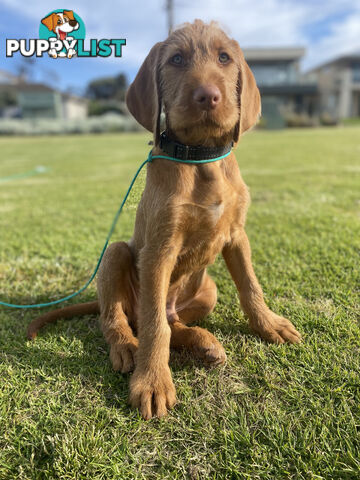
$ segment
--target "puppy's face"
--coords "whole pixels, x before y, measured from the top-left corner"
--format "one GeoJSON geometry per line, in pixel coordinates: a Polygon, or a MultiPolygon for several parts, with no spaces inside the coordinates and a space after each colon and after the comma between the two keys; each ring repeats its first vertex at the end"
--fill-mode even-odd
{"type": "Polygon", "coordinates": [[[157,43],[152,49],[142,65],[134,81],[129,88],[126,99],[129,110],[143,126],[154,133],[155,143],[158,144],[160,129],[160,113],[164,109],[166,117],[166,129],[181,142],[192,144],[225,144],[231,139],[237,142],[240,134],[252,127],[258,120],[261,108],[259,92],[254,77],[245,60],[242,52],[237,42],[231,39],[214,23],[208,25],[197,19],[193,24],[188,24],[172,33],[166,41],[157,43]]]}
{"type": "Polygon", "coordinates": [[[54,32],[60,40],[64,40],[66,38],[67,34],[79,28],[79,24],[74,17],[73,11],[64,10],[62,13],[53,13],[43,19],[42,18],[42,22],[49,30],[54,32]]]}
{"type": "Polygon", "coordinates": [[[55,27],[55,31],[60,39],[60,40],[64,40],[69,33],[79,28],[79,24],[74,18],[73,14],[71,15],[72,11],[64,11],[63,15],[62,13],[56,14],[57,18],[55,20],[56,24],[55,27]]]}
{"type": "Polygon", "coordinates": [[[160,72],[160,88],[166,116],[168,128],[179,137],[195,139],[202,137],[221,137],[234,129],[239,117],[239,66],[238,50],[234,41],[230,40],[224,32],[216,27],[195,23],[174,32],[164,44],[161,55],[160,72]]]}

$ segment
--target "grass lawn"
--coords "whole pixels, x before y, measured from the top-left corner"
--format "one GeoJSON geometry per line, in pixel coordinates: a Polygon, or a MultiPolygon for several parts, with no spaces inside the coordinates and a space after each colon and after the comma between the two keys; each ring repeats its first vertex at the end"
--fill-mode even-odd
{"type": "MultiPolygon", "coordinates": [[[[255,132],[246,135],[237,151],[238,162],[253,197],[247,224],[255,268],[270,308],[292,320],[305,339],[300,346],[268,345],[251,334],[240,308],[234,286],[221,258],[209,269],[218,286],[218,302],[215,312],[201,323],[223,342],[229,359],[225,366],[208,371],[184,353],[171,353],[171,367],[178,396],[178,406],[164,419],[145,422],[127,404],[129,377],[111,371],[107,346],[98,328],[98,319],[92,317],[63,321],[42,331],[35,343],[25,340],[26,325],[40,312],[0,308],[0,479],[226,479],[360,479],[360,331],[359,327],[360,173],[360,127],[255,132]]],[[[85,283],[94,267],[114,214],[136,169],[147,155],[149,134],[112,135],[41,138],[0,138],[0,177],[21,173],[43,164],[50,170],[43,174],[0,183],[0,300],[14,303],[34,303],[50,301],[73,292],[85,283]]],[[[128,239],[131,235],[135,211],[145,177],[145,172],[135,187],[112,239],[128,239]]],[[[72,302],[94,299],[95,284],[72,302]]]]}

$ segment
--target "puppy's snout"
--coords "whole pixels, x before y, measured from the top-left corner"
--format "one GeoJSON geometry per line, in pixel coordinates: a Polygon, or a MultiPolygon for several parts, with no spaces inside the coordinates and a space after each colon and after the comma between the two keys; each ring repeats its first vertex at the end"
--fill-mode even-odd
{"type": "Polygon", "coordinates": [[[200,108],[205,110],[210,109],[215,109],[221,100],[221,93],[218,87],[214,85],[207,85],[201,86],[195,89],[193,94],[193,98],[195,102],[200,108]]]}
{"type": "Polygon", "coordinates": [[[69,20],[69,22],[70,26],[75,27],[77,25],[77,21],[75,20],[69,20]]]}

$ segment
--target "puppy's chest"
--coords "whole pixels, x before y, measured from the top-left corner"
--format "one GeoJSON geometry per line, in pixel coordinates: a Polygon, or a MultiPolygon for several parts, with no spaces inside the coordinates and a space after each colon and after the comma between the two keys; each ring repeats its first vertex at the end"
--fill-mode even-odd
{"type": "Polygon", "coordinates": [[[222,249],[224,245],[230,238],[231,216],[231,209],[229,203],[219,199],[206,206],[193,204],[184,205],[184,218],[182,227],[183,241],[183,246],[178,259],[178,267],[193,270],[201,269],[214,262],[217,255],[222,249]]]}

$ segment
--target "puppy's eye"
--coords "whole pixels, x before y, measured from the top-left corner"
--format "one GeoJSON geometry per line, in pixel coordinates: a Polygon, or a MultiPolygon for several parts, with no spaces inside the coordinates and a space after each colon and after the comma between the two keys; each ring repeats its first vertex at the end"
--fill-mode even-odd
{"type": "Polygon", "coordinates": [[[221,52],[219,55],[219,62],[223,64],[227,63],[230,59],[229,55],[225,52],[221,52]]]}
{"type": "Polygon", "coordinates": [[[58,19],[57,24],[60,25],[62,23],[60,19],[58,19]]]}
{"type": "Polygon", "coordinates": [[[179,66],[184,64],[184,60],[181,54],[175,54],[170,60],[170,64],[171,62],[174,66],[175,65],[179,66]]]}

